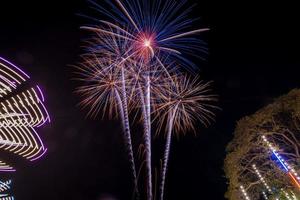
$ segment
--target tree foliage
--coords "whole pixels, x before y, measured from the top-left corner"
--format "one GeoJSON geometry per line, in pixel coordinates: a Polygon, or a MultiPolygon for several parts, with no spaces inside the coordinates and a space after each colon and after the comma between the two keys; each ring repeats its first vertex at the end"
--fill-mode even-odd
{"type": "Polygon", "coordinates": [[[252,165],[255,164],[268,185],[272,188],[274,197],[277,193],[279,194],[282,188],[287,191],[297,191],[290,179],[279,166],[274,159],[270,150],[262,138],[264,134],[277,150],[280,155],[299,173],[300,156],[299,152],[300,144],[300,89],[295,89],[285,95],[277,99],[271,104],[261,109],[254,114],[243,118],[238,121],[234,133],[234,137],[227,147],[227,155],[225,159],[224,168],[226,176],[228,180],[228,189],[225,195],[226,199],[235,200],[244,199],[239,189],[240,185],[243,185],[251,199],[262,199],[262,192],[267,190],[266,189],[253,169],[252,165]]]}

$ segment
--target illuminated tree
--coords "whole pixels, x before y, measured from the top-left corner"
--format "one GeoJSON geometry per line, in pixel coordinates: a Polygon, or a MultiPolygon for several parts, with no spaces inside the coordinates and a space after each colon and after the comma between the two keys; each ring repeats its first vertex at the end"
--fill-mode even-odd
{"type": "Polygon", "coordinates": [[[227,154],[224,167],[226,175],[229,181],[228,192],[227,190],[226,197],[231,200],[238,200],[243,199],[240,187],[242,184],[251,199],[256,199],[263,198],[263,192],[267,192],[270,197],[276,198],[277,194],[281,193],[281,188],[290,191],[298,191],[299,183],[296,176],[299,172],[300,156],[299,152],[300,144],[300,90],[292,90],[290,93],[277,99],[271,104],[261,109],[254,114],[246,117],[238,121],[234,134],[234,138],[227,147],[227,154]],[[272,189],[268,191],[266,184],[272,189]],[[256,166],[257,172],[253,166],[256,166]]]}

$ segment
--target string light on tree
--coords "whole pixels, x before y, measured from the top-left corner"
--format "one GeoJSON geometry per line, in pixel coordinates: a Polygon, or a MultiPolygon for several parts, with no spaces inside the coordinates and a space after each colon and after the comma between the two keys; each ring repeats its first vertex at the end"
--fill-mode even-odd
{"type": "Polygon", "coordinates": [[[266,193],[264,192],[262,192],[263,194],[264,199],[267,200],[268,200],[268,197],[266,193]]]}
{"type": "Polygon", "coordinates": [[[261,174],[258,170],[255,164],[252,165],[252,166],[255,171],[255,172],[259,178],[260,180],[264,185],[270,194],[271,192],[272,194],[272,191],[268,184],[267,184],[265,180],[261,174]]]}
{"type": "MultiPolygon", "coordinates": [[[[136,189],[137,178],[132,147],[128,110],[137,108],[141,110],[141,121],[143,125],[143,138],[145,166],[145,179],[147,200],[153,200],[152,165],[152,147],[151,143],[153,130],[152,125],[152,113],[157,112],[156,107],[159,94],[156,90],[161,90],[167,84],[175,88],[174,77],[181,77],[182,73],[179,66],[181,66],[189,71],[198,68],[186,55],[199,57],[206,49],[197,35],[208,30],[207,28],[189,29],[194,20],[188,18],[188,13],[192,10],[185,5],[186,1],[163,0],[151,1],[132,0],[128,1],[118,0],[114,1],[106,0],[101,2],[107,5],[110,9],[95,2],[90,1],[94,9],[106,16],[105,20],[97,20],[99,24],[84,26],[80,27],[93,33],[93,37],[86,42],[89,44],[82,63],[78,66],[80,77],[77,78],[85,83],[78,90],[84,98],[82,105],[91,107],[91,113],[97,114],[100,109],[114,105],[120,104],[115,111],[126,126],[124,133],[127,137],[125,143],[129,150],[129,158],[136,189]],[[113,78],[120,83],[114,87],[109,86],[102,81],[104,76],[112,74],[113,78]],[[91,69],[88,65],[96,63],[96,70],[91,69]]],[[[187,124],[181,123],[181,127],[190,127],[190,123],[200,119],[193,114],[200,115],[201,122],[208,123],[208,119],[213,113],[207,108],[209,103],[199,103],[198,96],[203,99],[205,95],[199,92],[196,98],[189,97],[195,94],[194,89],[189,88],[184,92],[184,99],[189,98],[188,102],[184,100],[183,110],[180,105],[175,109],[168,105],[164,107],[168,112],[170,121],[164,124],[168,126],[168,138],[173,133],[172,129],[175,123],[170,123],[179,119],[183,122],[191,122],[187,124]],[[207,115],[198,114],[199,108],[207,115]],[[187,119],[185,113],[192,116],[187,119]]],[[[167,167],[170,139],[167,139],[164,157],[163,169],[161,173],[160,194],[160,200],[164,195],[164,183],[167,167]]],[[[202,88],[195,88],[203,92],[202,88]]]]}
{"type": "Polygon", "coordinates": [[[241,184],[240,189],[243,195],[246,200],[250,200],[250,198],[247,193],[244,187],[243,187],[241,184]]]}
{"type": "Polygon", "coordinates": [[[281,165],[284,170],[290,177],[300,190],[300,178],[299,176],[292,166],[289,165],[277,152],[277,151],[271,143],[269,142],[265,136],[262,136],[263,140],[267,145],[271,151],[273,155],[274,155],[281,165]]]}
{"type": "Polygon", "coordinates": [[[13,172],[16,170],[14,168],[4,162],[0,160],[0,172],[13,172]]]}
{"type": "Polygon", "coordinates": [[[7,192],[11,189],[11,186],[10,186],[12,182],[13,181],[9,180],[4,182],[0,181],[0,200],[14,200],[14,197],[9,195],[7,192]]]}

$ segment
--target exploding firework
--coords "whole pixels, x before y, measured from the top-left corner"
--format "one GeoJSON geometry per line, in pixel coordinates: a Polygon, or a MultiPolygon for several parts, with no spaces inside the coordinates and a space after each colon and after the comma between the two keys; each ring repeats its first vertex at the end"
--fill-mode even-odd
{"type": "Polygon", "coordinates": [[[82,57],[83,61],[80,65],[76,67],[78,70],[78,80],[84,81],[84,85],[77,88],[77,92],[83,97],[83,101],[80,103],[85,107],[90,107],[89,115],[96,116],[101,109],[105,113],[110,117],[117,116],[121,117],[124,135],[124,139],[126,146],[135,184],[136,193],[138,196],[137,179],[131,136],[129,119],[128,112],[127,89],[126,87],[128,80],[125,74],[125,66],[120,64],[115,67],[107,68],[107,66],[112,65],[112,60],[110,51],[105,50],[100,53],[106,55],[101,60],[94,54],[90,54],[82,57]]]}
{"type": "Polygon", "coordinates": [[[195,37],[195,35],[208,30],[207,28],[197,29],[192,29],[190,28],[195,20],[187,17],[193,8],[186,6],[186,0],[176,1],[172,0],[160,1],[162,0],[152,1],[128,0],[116,0],[112,1],[108,0],[104,1],[112,8],[110,9],[105,8],[91,0],[93,8],[107,16],[108,20],[100,20],[97,26],[83,26],[82,28],[94,31],[94,32],[108,35],[112,35],[118,38],[122,38],[130,43],[130,48],[128,48],[127,58],[134,58],[137,60],[142,60],[144,63],[147,58],[164,65],[161,58],[166,56],[170,59],[165,60],[172,62],[176,60],[180,61],[186,64],[185,66],[191,66],[196,67],[191,61],[186,58],[184,54],[188,54],[195,55],[195,52],[206,52],[206,48],[204,46],[202,41],[195,37]]]}
{"type": "MultiPolygon", "coordinates": [[[[144,137],[146,175],[147,183],[147,199],[152,200],[152,170],[151,163],[152,113],[155,113],[157,95],[162,94],[166,84],[172,83],[171,89],[179,89],[179,84],[186,84],[182,87],[190,87],[184,82],[173,83],[174,79],[179,73],[178,66],[183,66],[184,69],[193,70],[197,67],[189,60],[189,55],[195,55],[200,56],[207,52],[204,44],[195,35],[208,30],[207,28],[197,29],[190,29],[195,20],[188,18],[188,14],[192,11],[192,7],[187,7],[185,0],[180,1],[168,0],[145,1],[135,0],[105,0],[102,4],[107,4],[110,8],[98,4],[94,1],[90,1],[93,8],[105,16],[107,20],[97,20],[97,25],[87,25],[80,28],[94,32],[94,37],[86,41],[84,58],[79,67],[80,80],[84,81],[84,86],[79,87],[78,91],[83,95],[82,107],[90,106],[89,114],[95,116],[102,109],[111,116],[116,115],[120,116],[125,131],[126,143],[129,149],[132,169],[136,184],[136,175],[130,135],[130,127],[128,114],[131,109],[140,109],[142,122],[144,128],[143,139],[144,137]]],[[[213,113],[207,109],[207,104],[191,104],[184,112],[179,104],[175,110],[176,115],[172,123],[172,130],[180,129],[185,130],[193,127],[193,123],[197,119],[207,125],[213,113]],[[192,116],[192,112],[201,111],[198,115],[192,116]],[[187,123],[181,127],[180,123],[187,123]]],[[[163,117],[170,120],[169,114],[163,117]]],[[[199,99],[193,99],[196,103],[199,99]]],[[[206,85],[202,86],[206,90],[206,85]]],[[[174,108],[170,108],[173,113],[174,108]]]]}
{"type": "Polygon", "coordinates": [[[164,194],[164,190],[165,180],[169,158],[172,134],[185,133],[189,131],[195,131],[195,125],[197,121],[199,121],[206,126],[213,120],[215,115],[212,111],[212,109],[218,108],[210,104],[214,101],[216,101],[216,96],[209,94],[212,90],[209,87],[211,83],[204,83],[200,81],[197,77],[193,79],[189,78],[185,76],[180,76],[182,77],[177,77],[165,88],[155,92],[158,96],[158,100],[156,112],[157,117],[159,124],[159,131],[166,123],[166,130],[167,136],[163,161],[161,180],[160,191],[160,199],[163,199],[164,194]]]}
{"type": "MultiPolygon", "coordinates": [[[[252,166],[256,174],[260,180],[261,184],[262,182],[263,184],[267,190],[271,195],[272,191],[270,187],[267,183],[264,178],[261,174],[257,168],[255,164],[252,165],[252,166]]],[[[264,195],[265,197],[265,192],[264,195]]]]}
{"type": "MultiPolygon", "coordinates": [[[[36,130],[39,127],[50,121],[49,115],[44,105],[44,96],[39,86],[29,87],[27,90],[23,84],[29,79],[29,76],[16,66],[4,59],[0,57],[0,132],[0,150],[11,152],[32,161],[39,159],[47,150],[44,145],[36,130]]],[[[2,161],[0,163],[0,171],[14,171],[14,169],[2,161]]]]}

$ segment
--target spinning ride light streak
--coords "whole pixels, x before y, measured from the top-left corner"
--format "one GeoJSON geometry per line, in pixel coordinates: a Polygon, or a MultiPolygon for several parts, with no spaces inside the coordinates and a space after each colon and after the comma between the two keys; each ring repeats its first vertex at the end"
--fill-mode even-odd
{"type": "Polygon", "coordinates": [[[264,141],[268,146],[272,153],[276,158],[277,159],[284,170],[290,177],[298,188],[300,189],[300,178],[297,173],[292,166],[291,166],[278,154],[276,150],[273,146],[267,139],[265,136],[262,136],[262,137],[264,141]]]}
{"type": "Polygon", "coordinates": [[[10,186],[12,182],[10,179],[9,181],[5,181],[5,182],[0,181],[0,200],[14,200],[14,197],[9,195],[7,192],[9,190],[10,190],[11,187],[10,186]]]}
{"type": "MultiPolygon", "coordinates": [[[[47,151],[41,139],[36,130],[39,127],[50,121],[50,118],[47,110],[44,104],[44,96],[39,86],[27,87],[23,84],[31,78],[22,70],[10,62],[0,57],[0,151],[6,151],[23,157],[31,161],[38,159],[47,151]]],[[[14,171],[14,169],[2,161],[0,159],[0,171],[14,171]]]]}
{"type": "Polygon", "coordinates": [[[15,169],[4,162],[0,160],[0,172],[11,172],[15,171],[15,169]]]}

